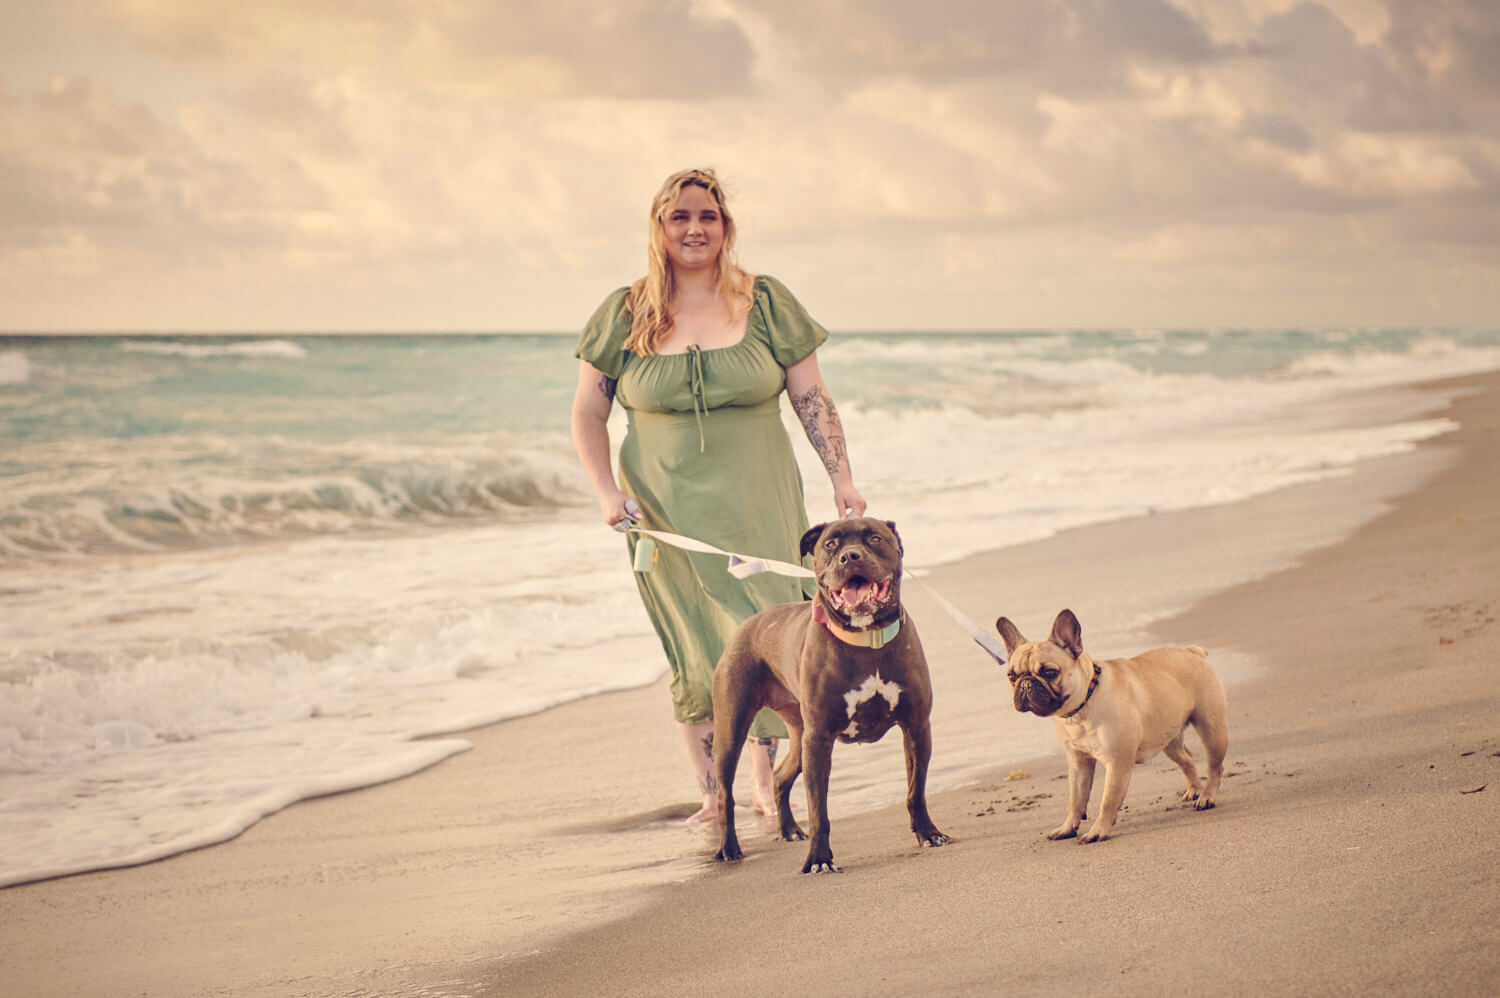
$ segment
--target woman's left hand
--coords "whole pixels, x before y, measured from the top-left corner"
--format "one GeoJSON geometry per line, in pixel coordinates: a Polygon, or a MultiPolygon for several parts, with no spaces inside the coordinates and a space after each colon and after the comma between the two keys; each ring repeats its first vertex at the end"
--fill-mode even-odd
{"type": "Polygon", "coordinates": [[[840,487],[836,486],[834,498],[838,517],[842,518],[846,516],[860,517],[864,515],[867,507],[866,501],[852,483],[840,487]]]}

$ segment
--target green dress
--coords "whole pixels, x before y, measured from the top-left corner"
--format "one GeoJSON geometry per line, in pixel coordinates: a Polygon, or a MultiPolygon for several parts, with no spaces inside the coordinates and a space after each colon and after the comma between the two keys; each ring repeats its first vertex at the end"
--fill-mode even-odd
{"type": "MultiPolygon", "coordinates": [[[[739,554],[800,563],[799,542],[808,525],[801,476],[781,419],[779,398],[785,387],[785,370],[813,353],[828,336],[779,281],[757,276],[744,338],[732,346],[707,350],[691,347],[683,354],[641,356],[623,349],[632,324],[624,287],[609,296],[590,319],[579,340],[576,356],[617,381],[617,399],[628,414],[627,430],[619,451],[620,488],[641,502],[646,528],[685,535],[739,554]]],[[[661,641],[672,672],[671,691],[677,720],[689,724],[712,719],[711,673],[737,625],[760,609],[805,598],[803,581],[769,573],[739,581],[728,573],[726,559],[656,544],[653,570],[636,574],[641,597],[661,641]]],[[[785,726],[770,710],[761,710],[750,732],[756,737],[786,737],[785,726]]],[[[633,559],[637,536],[627,541],[633,559]]]]}

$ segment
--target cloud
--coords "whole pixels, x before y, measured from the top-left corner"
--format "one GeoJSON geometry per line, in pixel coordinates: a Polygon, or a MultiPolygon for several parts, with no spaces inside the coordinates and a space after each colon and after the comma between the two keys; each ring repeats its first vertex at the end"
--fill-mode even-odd
{"type": "Polygon", "coordinates": [[[215,253],[278,244],[288,215],[315,209],[323,202],[318,191],[294,163],[269,164],[237,162],[210,154],[187,127],[163,120],[141,106],[124,103],[90,79],[57,76],[39,93],[0,103],[0,130],[9,138],[0,154],[0,208],[9,265],[19,265],[22,251],[37,250],[55,267],[58,246],[112,248],[131,254],[215,253]]]}
{"type": "Polygon", "coordinates": [[[234,0],[77,0],[160,58],[223,72],[297,68],[305,75],[376,74],[410,90],[478,100],[602,96],[625,98],[697,99],[745,92],[749,88],[751,51],[747,39],[731,20],[699,14],[687,0],[619,0],[603,5],[588,0],[550,0],[546,3],[497,4],[486,0],[451,0],[442,4],[373,0],[352,4],[338,0],[263,0],[248,4],[234,0]]]}
{"type": "Polygon", "coordinates": [[[768,19],[781,41],[835,83],[893,76],[938,83],[980,77],[1032,85],[1052,93],[1075,96],[1129,92],[1127,66],[1136,61],[1197,65],[1232,53],[1214,42],[1197,22],[1164,0],[1066,0],[1043,4],[1021,0],[938,0],[920,5],[897,0],[832,0],[815,4],[792,0],[746,0],[744,8],[768,19]]]}
{"type": "Polygon", "coordinates": [[[234,101],[246,121],[266,137],[278,138],[299,154],[312,154],[323,158],[348,159],[356,155],[359,149],[348,119],[350,109],[346,89],[335,83],[312,84],[290,77],[276,76],[259,79],[250,84],[234,101]]]}
{"type": "Polygon", "coordinates": [[[1392,61],[1412,89],[1422,91],[1430,102],[1443,108],[1442,124],[1455,131],[1474,131],[1500,140],[1500,7],[1480,0],[1465,3],[1458,0],[1389,0],[1392,27],[1384,40],[1392,61]]]}
{"type": "Polygon", "coordinates": [[[1416,131],[1455,131],[1466,127],[1461,112],[1393,57],[1390,50],[1378,44],[1361,44],[1351,30],[1327,8],[1304,2],[1286,13],[1269,18],[1262,27],[1259,42],[1277,104],[1286,111],[1317,122],[1323,130],[1335,126],[1385,132],[1416,131]]]}
{"type": "Polygon", "coordinates": [[[0,91],[0,294],[34,301],[33,314],[75,314],[82,296],[60,285],[45,303],[26,284],[28,274],[70,275],[172,316],[222,306],[269,323],[282,309],[291,324],[567,328],[606,289],[641,271],[647,199],[665,174],[688,165],[717,166],[735,195],[746,265],[787,275],[830,323],[992,325],[997,294],[1018,322],[1089,321],[1146,316],[1191,297],[1201,323],[1219,286],[1225,309],[1252,323],[1272,286],[1312,303],[1321,267],[1344,289],[1364,270],[1385,280],[1419,257],[1434,288],[1447,271],[1472,302],[1500,252],[1483,234],[1500,226],[1500,91],[1495,83],[1497,17],[1480,3],[1361,0],[1058,0],[1052,3],[940,0],[928,9],[892,0],[661,0],[605,5],[306,1],[72,0],[76,28],[101,39],[88,71],[0,91]],[[147,89],[139,70],[170,65],[147,89]]]}
{"type": "Polygon", "coordinates": [[[1289,116],[1284,114],[1265,114],[1251,111],[1243,115],[1238,133],[1243,138],[1263,141],[1294,153],[1302,153],[1312,148],[1313,139],[1310,133],[1289,116]]]}

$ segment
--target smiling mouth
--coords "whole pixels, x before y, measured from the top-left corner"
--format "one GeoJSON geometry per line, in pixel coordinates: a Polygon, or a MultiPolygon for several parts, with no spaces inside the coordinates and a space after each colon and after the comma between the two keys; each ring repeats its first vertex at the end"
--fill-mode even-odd
{"type": "Polygon", "coordinates": [[[836,608],[850,615],[872,612],[889,601],[894,575],[880,582],[875,582],[857,574],[849,577],[840,588],[828,590],[829,595],[836,608]]]}

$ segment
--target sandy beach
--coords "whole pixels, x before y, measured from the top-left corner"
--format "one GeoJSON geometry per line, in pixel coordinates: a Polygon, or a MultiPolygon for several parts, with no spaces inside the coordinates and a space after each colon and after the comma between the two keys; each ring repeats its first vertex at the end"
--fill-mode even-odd
{"type": "MultiPolygon", "coordinates": [[[[1292,489],[1241,504],[1100,525],[943,567],[929,581],[986,624],[1002,612],[1039,638],[1063,605],[1080,613],[1089,651],[1106,658],[1143,649],[1092,645],[1089,611],[1161,591],[1176,573],[1236,579],[1270,535],[1304,537],[1314,548],[1277,571],[1194,597],[1151,629],[1156,643],[1199,643],[1228,662],[1231,747],[1219,808],[1200,813],[1172,802],[1179,773],[1162,757],[1138,767],[1114,838],[1094,846],[1044,840],[1065,807],[1064,766],[1045,720],[1015,717],[998,668],[991,701],[970,705],[1004,725],[1033,724],[1040,755],[1003,759],[976,785],[933,795],[932,818],[956,841],[941,850],[919,850],[899,806],[831,818],[839,876],[801,877],[802,845],[777,843],[744,817],[745,862],[721,867],[709,861],[711,832],[675,829],[661,789],[687,783],[662,684],[588,700],[467,734],[475,748],[408,780],[294,805],[229,843],[145,865],[0,890],[0,977],[8,994],[29,996],[767,994],[1071,994],[1094,987],[1118,994],[1494,994],[1500,975],[1500,843],[1491,832],[1500,816],[1500,626],[1500,377],[1470,378],[1448,415],[1461,425],[1409,457],[1365,468],[1348,480],[1292,489]],[[1334,543],[1317,546],[1324,525],[1356,513],[1366,522],[1334,543]]],[[[917,592],[909,594],[935,671],[981,654],[917,592]]]]}

